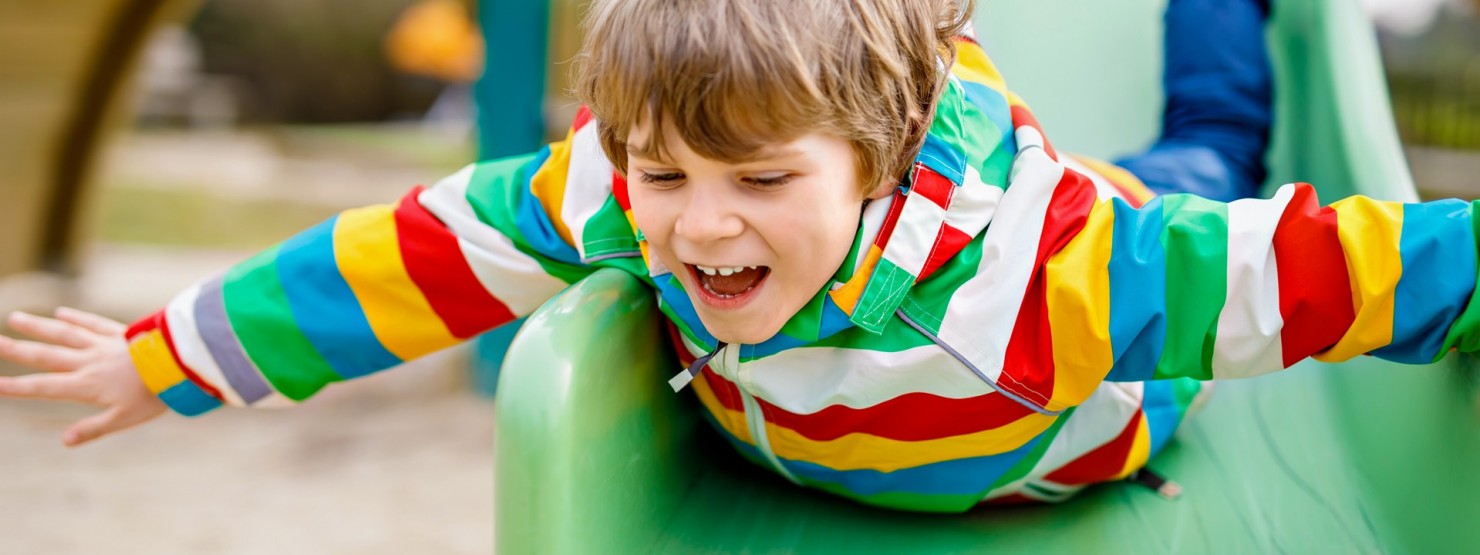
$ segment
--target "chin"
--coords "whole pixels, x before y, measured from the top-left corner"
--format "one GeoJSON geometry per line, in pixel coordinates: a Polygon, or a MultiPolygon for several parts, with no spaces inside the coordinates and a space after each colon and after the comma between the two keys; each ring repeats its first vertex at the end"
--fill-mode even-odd
{"type": "Polygon", "coordinates": [[[759,344],[775,336],[780,330],[784,321],[773,326],[766,325],[762,326],[752,325],[728,325],[724,323],[715,322],[710,318],[706,318],[701,312],[700,319],[707,330],[718,340],[730,344],[759,344]]]}

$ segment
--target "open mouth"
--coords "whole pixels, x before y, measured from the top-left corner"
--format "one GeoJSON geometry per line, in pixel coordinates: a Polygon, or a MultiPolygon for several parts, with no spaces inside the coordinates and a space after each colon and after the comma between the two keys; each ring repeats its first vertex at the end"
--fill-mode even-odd
{"type": "Polygon", "coordinates": [[[751,266],[717,267],[692,264],[686,264],[705,297],[709,300],[727,304],[742,300],[759,287],[770,273],[770,269],[765,266],[751,266]]]}

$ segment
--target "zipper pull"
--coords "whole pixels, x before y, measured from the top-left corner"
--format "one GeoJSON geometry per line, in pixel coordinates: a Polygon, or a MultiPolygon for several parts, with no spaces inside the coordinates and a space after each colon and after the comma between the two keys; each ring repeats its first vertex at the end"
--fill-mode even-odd
{"type": "Polygon", "coordinates": [[[711,352],[697,359],[691,365],[668,380],[668,383],[675,393],[680,391],[689,384],[708,363],[721,351],[728,345],[723,342],[719,342],[717,347],[711,352]]]}
{"type": "Polygon", "coordinates": [[[1168,500],[1174,500],[1181,495],[1183,490],[1179,483],[1166,479],[1147,467],[1143,467],[1125,479],[1128,481],[1146,487],[1156,492],[1162,497],[1168,500]]]}

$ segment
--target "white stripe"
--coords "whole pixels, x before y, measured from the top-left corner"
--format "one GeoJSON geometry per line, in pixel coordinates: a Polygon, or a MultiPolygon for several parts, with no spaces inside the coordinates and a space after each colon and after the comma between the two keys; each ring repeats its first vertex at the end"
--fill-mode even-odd
{"type": "Polygon", "coordinates": [[[871,249],[896,198],[894,194],[881,199],[870,201],[863,211],[861,219],[861,229],[860,233],[863,243],[856,254],[854,262],[854,268],[860,268],[871,249]]]}
{"type": "Polygon", "coordinates": [[[1021,153],[1013,164],[1011,184],[1003,196],[1002,205],[983,239],[982,256],[977,275],[965,282],[953,295],[939,330],[939,338],[970,360],[990,379],[996,381],[1001,375],[1006,350],[1031,276],[1049,202],[1063,173],[1063,167],[1052,161],[1042,149],[1031,149],[1021,153]]]}
{"type": "Polygon", "coordinates": [[[811,414],[837,404],[857,409],[867,408],[909,393],[925,393],[945,398],[957,399],[997,393],[945,351],[934,345],[927,345],[896,352],[826,347],[805,347],[789,349],[745,364],[756,395],[792,413],[811,414]]]}
{"type": "Polygon", "coordinates": [[[1280,334],[1283,324],[1280,312],[1278,271],[1272,240],[1281,216],[1292,197],[1294,188],[1282,188],[1269,200],[1245,199],[1228,204],[1227,293],[1219,317],[1212,361],[1214,379],[1247,377],[1283,369],[1282,345],[1280,334]]]}
{"type": "Polygon", "coordinates": [[[1081,162],[1075,156],[1060,156],[1065,166],[1076,171],[1090,179],[1095,186],[1099,199],[1125,199],[1124,195],[1104,176],[1081,162]]]}
{"type": "Polygon", "coordinates": [[[882,257],[913,276],[919,276],[941,232],[941,227],[945,220],[945,211],[929,199],[918,195],[912,195],[904,199],[905,203],[882,257]]]}
{"type": "Polygon", "coordinates": [[[1041,149],[1045,148],[1046,141],[1041,132],[1029,125],[1018,125],[1015,130],[1015,137],[1017,144],[1019,155],[1033,148],[1037,148],[1041,149]]]}
{"type": "Polygon", "coordinates": [[[570,230],[574,242],[582,257],[586,257],[584,235],[585,223],[600,209],[611,195],[613,168],[601,148],[595,122],[590,121],[573,135],[571,142],[570,160],[560,216],[570,230]]]}
{"type": "Polygon", "coordinates": [[[1144,382],[1102,382],[1091,396],[1077,408],[1053,439],[1043,456],[1027,474],[992,491],[987,500],[1018,492],[1029,482],[1042,483],[1043,477],[1091,451],[1112,441],[1123,431],[1142,404],[1144,393],[1144,382]]]}
{"type": "Polygon", "coordinates": [[[568,286],[564,282],[547,274],[535,259],[519,251],[510,239],[491,226],[480,221],[465,197],[468,185],[473,173],[473,167],[469,166],[422,193],[417,199],[425,208],[443,222],[457,238],[460,249],[470,267],[484,288],[509,308],[517,316],[527,315],[568,286]]]}
{"type": "Polygon", "coordinates": [[[973,237],[990,223],[1003,196],[1004,190],[1000,187],[987,184],[982,181],[979,171],[975,167],[967,166],[965,174],[965,179],[954,195],[946,215],[946,224],[973,237]]]}
{"type": "Polygon", "coordinates": [[[165,308],[165,315],[176,354],[197,376],[222,393],[226,404],[239,407],[247,406],[236,391],[230,386],[197,330],[194,318],[194,307],[201,286],[198,282],[176,296],[165,308]]]}

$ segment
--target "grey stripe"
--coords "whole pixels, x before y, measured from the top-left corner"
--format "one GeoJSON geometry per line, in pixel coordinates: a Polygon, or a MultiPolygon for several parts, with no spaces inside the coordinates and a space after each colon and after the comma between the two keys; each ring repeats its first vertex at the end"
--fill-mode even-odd
{"type": "Polygon", "coordinates": [[[582,263],[588,264],[603,260],[619,258],[626,258],[641,257],[641,251],[627,251],[625,252],[620,252],[604,254],[582,259],[582,263]]]}
{"type": "Polygon", "coordinates": [[[248,359],[230,325],[224,306],[223,276],[219,275],[209,280],[201,286],[194,307],[194,313],[199,334],[229,384],[248,405],[273,393],[272,389],[265,381],[253,363],[248,359]]]}
{"type": "Polygon", "coordinates": [[[897,309],[895,314],[911,327],[926,337],[954,357],[994,390],[1025,406],[1041,414],[1052,416],[1060,415],[1063,411],[1051,411],[1024,399],[1017,395],[1003,389],[990,379],[971,362],[947,344],[911,319],[901,309],[897,309]]]}

